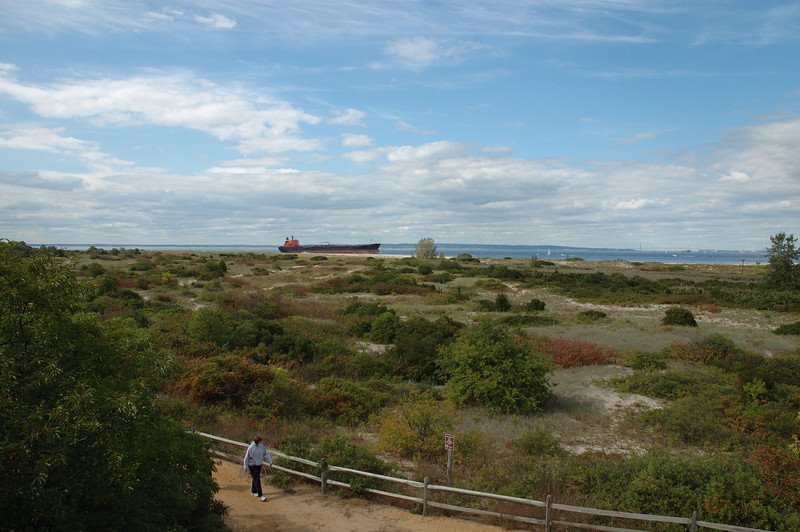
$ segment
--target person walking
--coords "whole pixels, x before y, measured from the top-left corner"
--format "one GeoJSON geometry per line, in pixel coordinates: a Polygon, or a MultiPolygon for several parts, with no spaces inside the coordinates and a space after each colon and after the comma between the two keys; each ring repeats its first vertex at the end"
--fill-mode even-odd
{"type": "Polygon", "coordinates": [[[252,480],[251,494],[257,497],[263,502],[267,499],[263,494],[260,478],[262,465],[265,462],[271,470],[273,460],[265,445],[263,444],[261,436],[256,436],[249,446],[244,456],[243,465],[244,470],[250,473],[252,480]]]}

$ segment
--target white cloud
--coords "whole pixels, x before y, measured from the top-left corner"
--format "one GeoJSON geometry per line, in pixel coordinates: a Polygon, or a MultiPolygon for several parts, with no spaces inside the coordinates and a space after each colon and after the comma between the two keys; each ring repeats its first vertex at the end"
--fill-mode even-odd
{"type": "Polygon", "coordinates": [[[411,124],[404,120],[398,120],[393,123],[394,130],[395,129],[398,131],[404,132],[411,133],[422,136],[427,136],[431,135],[435,132],[430,129],[419,128],[411,124]]]}
{"type": "Polygon", "coordinates": [[[346,147],[361,147],[370,146],[372,143],[372,139],[368,135],[358,134],[350,134],[346,133],[342,135],[342,145],[346,147]]]}
{"type": "Polygon", "coordinates": [[[328,123],[336,125],[359,126],[363,125],[363,120],[365,116],[365,112],[352,108],[335,111],[335,116],[329,119],[328,123]]]}
{"type": "Polygon", "coordinates": [[[29,105],[40,116],[48,118],[81,118],[90,120],[98,125],[154,125],[186,128],[206,132],[221,140],[238,142],[238,150],[246,153],[318,150],[322,144],[321,140],[302,138],[301,124],[317,124],[321,119],[285,102],[270,100],[216,84],[208,80],[184,73],[172,74],[157,74],[120,79],[74,80],[61,81],[48,87],[23,84],[8,76],[0,76],[0,92],[29,105]]]}
{"type": "Polygon", "coordinates": [[[232,29],[237,25],[236,21],[229,18],[219,13],[213,13],[207,16],[195,16],[193,19],[205,25],[217,29],[232,29]]]}
{"type": "Polygon", "coordinates": [[[641,141],[650,140],[662,137],[671,134],[674,130],[656,130],[652,131],[646,131],[638,133],[625,137],[617,139],[617,142],[621,144],[632,144],[637,143],[641,141]]]}
{"type": "Polygon", "coordinates": [[[476,44],[462,41],[452,42],[430,37],[418,36],[418,37],[399,39],[389,44],[386,49],[386,53],[404,66],[416,69],[423,68],[444,60],[457,60],[467,53],[479,48],[476,44]]]}
{"type": "Polygon", "coordinates": [[[603,201],[603,207],[616,211],[623,211],[638,210],[652,206],[664,206],[669,205],[670,201],[668,200],[661,200],[646,198],[633,198],[625,200],[619,200],[603,201]]]}
{"type": "Polygon", "coordinates": [[[345,153],[341,156],[357,164],[363,164],[374,161],[380,156],[381,152],[380,150],[358,150],[350,152],[345,153]]]}
{"type": "Polygon", "coordinates": [[[720,182],[745,183],[752,180],[746,172],[732,171],[727,174],[720,177],[719,180],[720,182]]]}
{"type": "Polygon", "coordinates": [[[771,182],[773,187],[775,183],[797,183],[797,177],[800,173],[800,133],[800,117],[740,128],[732,131],[722,140],[716,157],[718,161],[712,168],[724,177],[720,180],[740,183],[749,182],[755,185],[771,182]]]}
{"type": "Polygon", "coordinates": [[[86,141],[63,135],[64,128],[47,128],[31,126],[19,126],[0,129],[0,147],[15,150],[25,150],[42,151],[72,157],[82,162],[89,168],[97,172],[107,173],[113,169],[132,166],[132,162],[119,159],[101,151],[96,143],[86,141]]]}

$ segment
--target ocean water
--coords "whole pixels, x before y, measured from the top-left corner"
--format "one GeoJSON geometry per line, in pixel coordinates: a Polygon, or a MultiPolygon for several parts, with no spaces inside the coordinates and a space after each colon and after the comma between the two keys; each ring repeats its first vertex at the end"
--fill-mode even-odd
{"type": "MultiPolygon", "coordinates": [[[[654,262],[680,264],[764,264],[768,261],[765,250],[650,250],[574,247],[551,245],[497,245],[436,243],[437,251],[450,258],[464,253],[481,258],[536,258],[548,260],[563,260],[569,258],[579,258],[587,261],[620,260],[631,262],[654,262]]],[[[235,252],[273,253],[278,251],[276,245],[178,245],[86,244],[33,244],[34,246],[49,245],[71,250],[84,250],[93,245],[99,248],[137,248],[145,250],[213,252],[214,253],[235,252]]],[[[382,244],[380,250],[382,254],[412,256],[416,249],[416,243],[401,243],[399,244],[382,244]]]]}

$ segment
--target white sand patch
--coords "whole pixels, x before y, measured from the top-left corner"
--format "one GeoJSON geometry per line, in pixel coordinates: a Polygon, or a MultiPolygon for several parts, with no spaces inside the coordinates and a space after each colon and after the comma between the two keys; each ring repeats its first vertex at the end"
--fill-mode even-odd
{"type": "Polygon", "coordinates": [[[363,353],[378,354],[383,354],[392,346],[385,344],[381,344],[363,341],[356,342],[356,347],[358,351],[363,353]]]}

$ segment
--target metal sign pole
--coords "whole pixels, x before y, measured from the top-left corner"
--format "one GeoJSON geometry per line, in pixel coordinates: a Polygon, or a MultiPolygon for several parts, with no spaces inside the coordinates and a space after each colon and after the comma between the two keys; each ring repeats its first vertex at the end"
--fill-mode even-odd
{"type": "Polygon", "coordinates": [[[448,485],[452,485],[451,475],[453,460],[453,450],[448,448],[447,453],[447,481],[448,485]]]}

